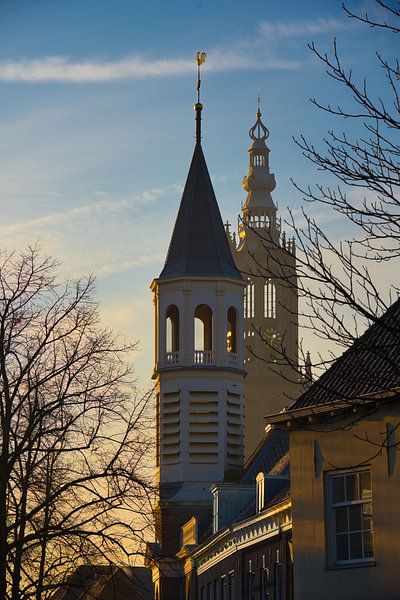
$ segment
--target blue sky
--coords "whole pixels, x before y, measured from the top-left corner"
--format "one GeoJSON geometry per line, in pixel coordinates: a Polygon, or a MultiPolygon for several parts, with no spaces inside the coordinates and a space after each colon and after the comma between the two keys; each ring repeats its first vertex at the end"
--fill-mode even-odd
{"type": "MultiPolygon", "coordinates": [[[[352,66],[356,74],[367,76],[373,91],[382,89],[374,55],[375,48],[392,55],[395,38],[364,27],[347,18],[335,0],[295,2],[200,0],[165,1],[107,0],[0,0],[0,171],[1,245],[11,250],[39,240],[44,251],[63,262],[62,274],[76,277],[92,271],[98,276],[98,293],[104,321],[133,340],[140,340],[140,351],[134,359],[141,382],[145,384],[152,371],[153,305],[148,285],[161,270],[192,152],[194,137],[193,104],[195,97],[195,51],[207,51],[202,80],[203,120],[203,146],[223,217],[235,222],[245,195],[240,183],[247,169],[248,130],[255,120],[257,90],[261,89],[263,120],[270,130],[271,167],[278,181],[274,196],[283,217],[287,206],[298,211],[303,201],[291,184],[291,177],[301,184],[325,181],[302,157],[291,138],[302,133],[317,143],[335,122],[309,104],[310,96],[335,104],[347,101],[306,47],[313,40],[321,49],[329,51],[336,36],[343,62],[352,66]]],[[[313,208],[316,218],[330,228],[333,236],[346,235],[342,224],[320,208],[313,208]]],[[[372,2],[348,2],[355,11],[375,10],[372,2]]]]}

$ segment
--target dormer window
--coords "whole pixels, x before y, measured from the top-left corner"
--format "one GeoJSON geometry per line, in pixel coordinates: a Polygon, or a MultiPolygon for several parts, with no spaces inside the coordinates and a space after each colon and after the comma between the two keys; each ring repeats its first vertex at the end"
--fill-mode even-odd
{"type": "Polygon", "coordinates": [[[256,478],[256,512],[258,513],[262,511],[264,507],[265,497],[265,476],[263,472],[260,472],[256,478]]]}
{"type": "Polygon", "coordinates": [[[218,511],[219,506],[218,505],[218,492],[217,488],[216,488],[212,490],[213,496],[213,534],[217,532],[219,528],[218,511]]]}

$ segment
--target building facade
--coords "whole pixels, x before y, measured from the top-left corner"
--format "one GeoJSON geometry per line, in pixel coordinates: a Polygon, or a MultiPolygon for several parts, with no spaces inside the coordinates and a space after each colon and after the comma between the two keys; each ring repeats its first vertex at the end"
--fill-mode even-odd
{"type": "Polygon", "coordinates": [[[240,481],[228,484],[216,484],[211,488],[214,496],[212,529],[209,534],[200,539],[193,521],[182,528],[182,548],[178,554],[183,564],[185,600],[267,600],[293,600],[292,547],[292,526],[287,444],[287,436],[279,432],[270,432],[266,437],[263,445],[244,472],[240,481]]]}
{"type": "Polygon", "coordinates": [[[400,299],[381,317],[284,413],[268,418],[273,425],[288,432],[290,440],[292,518],[294,574],[294,593],[296,600],[342,599],[393,600],[399,597],[398,557],[400,550],[400,472],[398,457],[400,417],[400,299]]]}

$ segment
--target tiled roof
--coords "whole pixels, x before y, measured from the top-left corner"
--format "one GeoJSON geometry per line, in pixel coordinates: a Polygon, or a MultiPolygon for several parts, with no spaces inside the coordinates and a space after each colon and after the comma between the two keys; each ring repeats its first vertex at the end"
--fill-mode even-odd
{"type": "Polygon", "coordinates": [[[276,505],[282,502],[291,498],[291,493],[290,482],[289,482],[270,500],[269,500],[265,507],[266,509],[271,508],[276,505]]]}
{"type": "Polygon", "coordinates": [[[340,400],[349,401],[359,400],[368,395],[374,395],[400,387],[400,299],[398,299],[379,320],[372,325],[316,382],[291,405],[289,411],[292,410],[325,404],[340,400]]]}
{"type": "Polygon", "coordinates": [[[290,458],[289,451],[287,451],[268,473],[269,475],[290,476],[290,458]]]}
{"type": "MultiPolygon", "coordinates": [[[[283,483],[283,487],[275,494],[269,499],[264,507],[265,509],[269,509],[282,502],[290,498],[291,494],[290,482],[288,479],[287,483],[283,483]]],[[[250,517],[256,513],[256,498],[254,493],[254,497],[250,500],[239,514],[234,521],[235,523],[250,517]]]]}
{"type": "Polygon", "coordinates": [[[243,484],[250,484],[254,482],[258,473],[263,472],[269,474],[276,465],[288,451],[289,447],[289,441],[287,431],[271,430],[266,436],[254,455],[246,467],[240,482],[243,484]]]}
{"type": "Polygon", "coordinates": [[[203,153],[200,143],[196,143],[194,152],[185,187],[183,193],[171,240],[165,264],[159,278],[167,278],[181,276],[198,276],[225,277],[241,279],[241,276],[234,263],[203,153]]]}

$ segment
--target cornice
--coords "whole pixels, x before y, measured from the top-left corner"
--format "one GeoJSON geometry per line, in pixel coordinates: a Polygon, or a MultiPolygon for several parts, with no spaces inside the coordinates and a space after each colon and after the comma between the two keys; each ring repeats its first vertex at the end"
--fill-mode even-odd
{"type": "Polygon", "coordinates": [[[394,401],[398,399],[399,389],[395,388],[384,392],[365,395],[351,400],[337,400],[321,404],[312,405],[281,412],[277,414],[267,415],[265,417],[267,424],[273,428],[285,426],[289,429],[299,425],[302,419],[306,419],[311,423],[313,419],[328,414],[334,416],[340,413],[353,412],[360,412],[367,411],[374,407],[378,408],[383,405],[394,401]]]}
{"type": "Polygon", "coordinates": [[[272,510],[264,511],[244,521],[234,524],[223,530],[208,542],[195,550],[191,553],[193,561],[197,568],[197,573],[200,574],[206,571],[213,566],[236,552],[254,544],[275,536],[282,531],[291,529],[291,500],[283,502],[272,510]]]}

